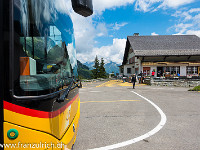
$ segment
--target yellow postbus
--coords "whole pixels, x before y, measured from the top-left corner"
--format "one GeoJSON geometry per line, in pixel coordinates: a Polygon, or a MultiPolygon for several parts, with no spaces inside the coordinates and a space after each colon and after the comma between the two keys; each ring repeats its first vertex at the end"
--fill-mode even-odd
{"type": "MultiPolygon", "coordinates": [[[[76,54],[73,30],[73,24],[68,11],[66,7],[65,0],[1,0],[0,3],[0,88],[0,149],[21,149],[62,150],[72,149],[75,141],[79,124],[80,108],[79,92],[80,82],[78,79],[76,54]]],[[[72,0],[72,4],[74,11],[86,17],[93,13],[92,0],[72,0]]]]}

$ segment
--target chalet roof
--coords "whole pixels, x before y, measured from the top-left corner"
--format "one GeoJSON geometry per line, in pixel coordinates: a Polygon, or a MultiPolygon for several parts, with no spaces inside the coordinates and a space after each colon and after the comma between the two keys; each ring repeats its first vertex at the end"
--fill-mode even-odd
{"type": "Polygon", "coordinates": [[[194,35],[160,35],[156,36],[128,36],[126,46],[123,64],[127,61],[128,53],[131,46],[136,56],[136,57],[153,56],[185,56],[196,55],[200,55],[200,39],[198,36],[194,35]]]}
{"type": "Polygon", "coordinates": [[[157,36],[128,36],[128,39],[134,51],[135,50],[176,50],[200,50],[200,38],[195,35],[159,35],[157,36]]]}
{"type": "Polygon", "coordinates": [[[186,49],[180,50],[182,49],[179,49],[175,50],[135,50],[134,52],[136,57],[142,56],[140,57],[147,56],[185,56],[196,55],[200,55],[200,49],[190,49],[184,50],[186,49]]]}

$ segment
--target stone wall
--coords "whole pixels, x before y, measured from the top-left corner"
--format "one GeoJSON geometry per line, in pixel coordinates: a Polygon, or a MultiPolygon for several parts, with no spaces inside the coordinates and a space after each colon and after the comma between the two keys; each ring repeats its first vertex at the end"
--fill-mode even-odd
{"type": "Polygon", "coordinates": [[[163,86],[169,86],[184,87],[192,87],[199,86],[200,84],[200,80],[156,80],[150,79],[146,81],[146,84],[150,85],[163,86]]]}

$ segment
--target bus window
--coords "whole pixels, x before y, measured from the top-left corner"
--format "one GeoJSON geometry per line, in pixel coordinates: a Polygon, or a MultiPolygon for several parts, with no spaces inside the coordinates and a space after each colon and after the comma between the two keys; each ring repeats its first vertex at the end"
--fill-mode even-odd
{"type": "Polygon", "coordinates": [[[74,46],[74,42],[73,27],[71,20],[67,12],[65,13],[60,13],[54,6],[54,1],[40,0],[37,1],[33,0],[15,0],[14,14],[15,46],[15,53],[19,54],[19,60],[15,61],[16,69],[15,67],[16,72],[20,72],[20,77],[16,78],[15,85],[15,94],[19,96],[36,96],[48,94],[61,90],[67,87],[71,81],[73,76],[77,76],[77,69],[76,54],[74,46]],[[38,2],[41,5],[37,5],[38,2]]]}

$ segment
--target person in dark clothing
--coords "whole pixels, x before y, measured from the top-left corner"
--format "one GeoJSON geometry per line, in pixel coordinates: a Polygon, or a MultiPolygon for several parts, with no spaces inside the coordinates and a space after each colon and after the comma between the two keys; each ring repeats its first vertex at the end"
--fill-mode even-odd
{"type": "Polygon", "coordinates": [[[139,78],[139,83],[143,83],[143,75],[142,70],[141,73],[137,76],[141,78],[139,78]]]}
{"type": "Polygon", "coordinates": [[[133,89],[135,89],[136,76],[137,75],[133,74],[131,81],[133,84],[133,89]]]}

